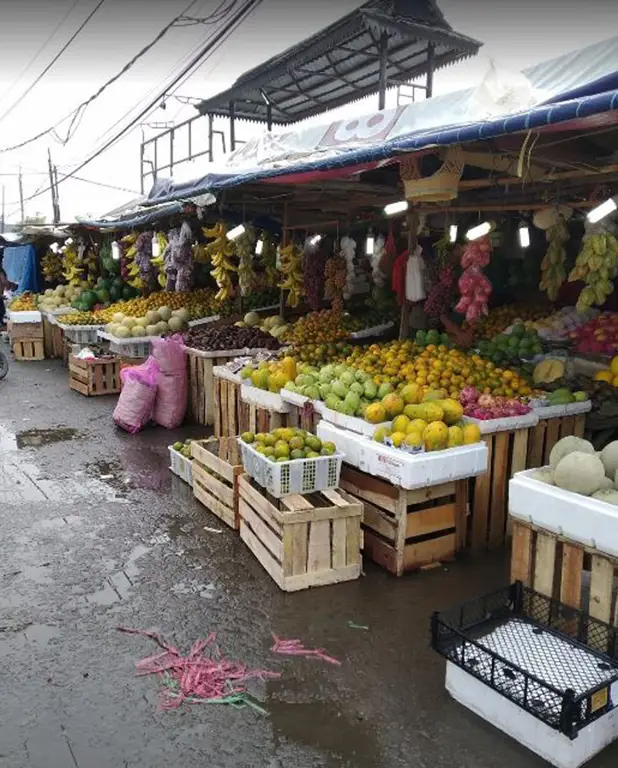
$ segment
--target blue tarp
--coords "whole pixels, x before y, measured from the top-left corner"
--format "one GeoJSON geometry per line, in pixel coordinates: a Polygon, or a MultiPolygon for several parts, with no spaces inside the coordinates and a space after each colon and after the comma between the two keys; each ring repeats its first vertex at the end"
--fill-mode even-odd
{"type": "Polygon", "coordinates": [[[114,221],[81,221],[80,224],[87,227],[93,227],[102,230],[111,231],[136,227],[145,226],[162,218],[180,213],[183,211],[183,203],[175,201],[154,210],[147,210],[139,212],[133,212],[114,221]]]}
{"type": "Polygon", "coordinates": [[[8,280],[14,283],[18,286],[14,293],[21,293],[25,291],[39,292],[39,287],[35,248],[31,245],[24,246],[5,246],[2,265],[7,275],[8,280]]]}

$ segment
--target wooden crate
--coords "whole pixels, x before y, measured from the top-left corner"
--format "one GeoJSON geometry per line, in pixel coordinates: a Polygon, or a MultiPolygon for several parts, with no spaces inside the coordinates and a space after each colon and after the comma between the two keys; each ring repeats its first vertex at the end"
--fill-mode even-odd
{"type": "Polygon", "coordinates": [[[438,485],[415,490],[407,490],[393,485],[389,482],[344,465],[340,483],[342,488],[363,502],[364,553],[373,560],[399,577],[406,571],[415,570],[435,562],[454,559],[456,552],[465,547],[468,500],[468,484],[466,480],[438,485]]]}
{"type": "Polygon", "coordinates": [[[7,328],[9,336],[12,342],[23,340],[26,341],[44,340],[43,322],[29,323],[17,323],[9,321],[7,328]]]}
{"type": "Polygon", "coordinates": [[[291,495],[275,500],[245,474],[239,477],[240,501],[240,536],[279,587],[285,591],[294,591],[356,579],[360,576],[361,566],[360,548],[362,504],[341,490],[333,490],[304,495],[291,495]]]}
{"type": "Polygon", "coordinates": [[[114,358],[80,359],[70,354],[69,361],[69,387],[74,390],[86,396],[96,396],[120,393],[120,368],[119,361],[114,358]]]}
{"type": "Polygon", "coordinates": [[[39,361],[45,359],[44,341],[41,337],[40,339],[29,339],[13,340],[12,347],[13,354],[16,360],[25,361],[39,361]]]}
{"type": "Polygon", "coordinates": [[[215,417],[214,392],[214,382],[213,367],[223,365],[235,358],[224,354],[220,356],[210,357],[201,356],[198,351],[187,350],[189,391],[188,406],[188,414],[193,421],[201,425],[210,426],[214,425],[215,417]]]}
{"type": "Polygon", "coordinates": [[[290,411],[287,417],[287,426],[303,429],[315,434],[318,425],[321,419],[321,415],[315,411],[311,402],[308,402],[305,406],[299,407],[290,404],[290,411]]]}
{"type": "Polygon", "coordinates": [[[246,431],[257,432],[268,432],[279,427],[288,426],[287,414],[282,414],[244,402],[241,397],[241,384],[219,376],[215,373],[213,378],[214,384],[214,437],[229,437],[239,435],[246,431]]]}
{"type": "MultiPolygon", "coordinates": [[[[618,626],[618,604],[616,604],[614,584],[618,565],[618,560],[594,549],[558,536],[551,532],[518,520],[513,523],[511,566],[511,582],[518,581],[540,593],[577,609],[582,609],[600,621],[618,626]],[[588,576],[589,571],[589,590],[586,583],[588,576]]],[[[601,644],[597,650],[607,651],[601,644]]]]}
{"type": "Polygon", "coordinates": [[[549,455],[556,442],[567,435],[583,436],[585,415],[553,418],[539,421],[538,425],[532,428],[494,433],[483,437],[488,449],[488,471],[472,480],[472,518],[470,539],[472,550],[478,552],[484,549],[502,547],[511,530],[508,518],[508,483],[511,477],[519,471],[540,467],[549,463],[549,455]]]}
{"type": "Polygon", "coordinates": [[[240,450],[235,438],[213,438],[202,441],[191,441],[192,461],[193,492],[196,499],[231,528],[235,529],[239,528],[239,503],[238,478],[243,471],[240,450]]]}

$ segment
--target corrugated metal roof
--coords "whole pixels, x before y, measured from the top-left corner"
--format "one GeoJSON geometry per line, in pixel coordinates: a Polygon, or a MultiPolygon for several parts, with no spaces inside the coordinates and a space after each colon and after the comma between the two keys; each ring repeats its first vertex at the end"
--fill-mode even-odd
{"type": "Polygon", "coordinates": [[[241,76],[231,88],[199,103],[200,113],[226,117],[230,115],[230,103],[234,101],[234,115],[240,120],[267,121],[267,100],[271,102],[273,124],[290,124],[376,93],[379,88],[379,43],[382,32],[387,33],[389,44],[387,79],[389,85],[407,82],[426,74],[428,67],[428,43],[434,44],[434,68],[438,69],[477,53],[481,43],[453,31],[432,0],[371,0],[358,9],[348,14],[316,34],[241,76]]]}

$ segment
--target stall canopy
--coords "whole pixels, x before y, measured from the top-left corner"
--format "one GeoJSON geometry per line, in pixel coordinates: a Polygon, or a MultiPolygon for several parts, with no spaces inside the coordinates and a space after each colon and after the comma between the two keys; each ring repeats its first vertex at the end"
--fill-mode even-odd
{"type": "Polygon", "coordinates": [[[300,183],[339,174],[354,174],[390,162],[400,154],[429,148],[494,139],[524,132],[545,133],[551,131],[589,131],[618,123],[618,41],[617,37],[540,64],[515,75],[493,69],[481,85],[398,108],[286,133],[265,135],[253,140],[230,156],[225,166],[193,180],[159,179],[150,191],[145,205],[195,197],[206,192],[214,192],[253,182],[300,183]]]}

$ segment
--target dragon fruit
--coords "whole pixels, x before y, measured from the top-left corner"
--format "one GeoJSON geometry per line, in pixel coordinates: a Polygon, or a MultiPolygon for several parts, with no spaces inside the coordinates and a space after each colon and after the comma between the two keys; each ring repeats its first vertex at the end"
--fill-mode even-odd
{"type": "Polygon", "coordinates": [[[475,405],[478,401],[480,394],[478,390],[473,386],[468,385],[461,390],[459,398],[461,405],[465,408],[469,406],[475,405]]]}
{"type": "Polygon", "coordinates": [[[494,397],[488,394],[482,394],[478,400],[478,405],[484,408],[492,408],[496,406],[496,401],[494,397]]]}

